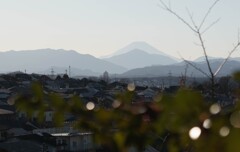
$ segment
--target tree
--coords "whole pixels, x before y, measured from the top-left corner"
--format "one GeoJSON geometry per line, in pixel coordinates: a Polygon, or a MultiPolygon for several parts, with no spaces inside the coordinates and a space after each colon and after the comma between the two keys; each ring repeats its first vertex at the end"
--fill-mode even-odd
{"type": "Polygon", "coordinates": [[[57,80],[61,80],[62,79],[60,75],[56,75],[58,76],[54,79],[57,80]]]}
{"type": "Polygon", "coordinates": [[[66,73],[65,75],[64,73],[63,78],[65,80],[69,79],[69,77],[66,73]]]}
{"type": "Polygon", "coordinates": [[[109,81],[109,75],[107,71],[106,70],[103,74],[103,82],[104,80],[107,84],[109,81]]]}
{"type": "Polygon", "coordinates": [[[206,26],[205,25],[206,20],[214,7],[220,0],[215,0],[212,5],[208,8],[207,12],[205,13],[203,18],[200,22],[200,24],[196,24],[195,20],[189,11],[188,12],[189,18],[190,16],[191,23],[190,23],[176,12],[172,9],[170,4],[171,3],[167,4],[162,0],[159,0],[161,5],[163,9],[167,11],[173,15],[184,24],[197,36],[200,43],[200,46],[204,54],[205,60],[207,64],[208,70],[208,72],[206,72],[199,68],[193,63],[183,58],[182,59],[187,63],[203,74],[207,77],[208,77],[211,83],[211,95],[212,99],[214,99],[216,79],[215,79],[217,75],[225,64],[228,61],[232,54],[234,52],[239,48],[240,44],[239,33],[238,34],[238,38],[237,42],[229,52],[228,54],[219,66],[216,71],[214,71],[212,70],[208,55],[208,54],[204,40],[203,34],[207,32],[211,27],[219,21],[219,19],[218,19],[211,24],[206,26]]]}
{"type": "Polygon", "coordinates": [[[218,83],[218,89],[217,87],[218,93],[223,94],[229,97],[230,96],[234,93],[234,89],[235,91],[237,87],[237,83],[233,81],[231,76],[226,76],[219,78],[218,83]]]}

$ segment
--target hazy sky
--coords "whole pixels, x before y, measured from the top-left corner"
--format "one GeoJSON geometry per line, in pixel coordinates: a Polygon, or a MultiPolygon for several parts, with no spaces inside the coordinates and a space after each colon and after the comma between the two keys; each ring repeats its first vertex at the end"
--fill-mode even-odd
{"type": "MultiPolygon", "coordinates": [[[[195,35],[188,28],[172,15],[160,8],[158,0],[0,0],[0,51],[15,50],[22,50],[46,48],[63,49],[71,49],[76,50],[81,53],[91,54],[98,57],[109,54],[117,50],[134,41],[145,41],[162,51],[179,58],[179,54],[188,59],[193,59],[203,54],[194,42],[198,42],[195,35]]],[[[211,56],[225,56],[237,40],[237,32],[240,25],[240,0],[222,0],[216,5],[206,23],[208,25],[220,16],[221,20],[207,33],[204,36],[208,51],[211,56]]],[[[186,7],[192,12],[197,23],[206,11],[214,0],[171,0],[171,7],[187,20],[188,18],[186,7]]],[[[233,55],[240,56],[240,50],[233,55]]]]}

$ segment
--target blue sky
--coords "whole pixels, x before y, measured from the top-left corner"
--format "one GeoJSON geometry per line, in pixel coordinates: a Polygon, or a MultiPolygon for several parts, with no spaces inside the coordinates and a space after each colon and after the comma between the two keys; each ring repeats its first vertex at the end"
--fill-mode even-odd
{"type": "MultiPolygon", "coordinates": [[[[193,59],[202,55],[200,48],[194,43],[198,41],[195,35],[188,28],[172,15],[160,8],[158,0],[20,0],[0,0],[0,43],[0,51],[15,50],[24,50],[45,48],[64,49],[72,49],[81,53],[90,54],[98,57],[109,54],[117,50],[134,41],[145,41],[162,51],[176,57],[182,56],[188,59],[193,59]]],[[[240,0],[221,0],[215,7],[206,22],[206,26],[216,19],[220,17],[221,19],[204,37],[207,47],[210,56],[225,56],[237,39],[237,32],[240,25],[240,0]]],[[[182,16],[188,20],[188,16],[186,10],[187,7],[194,15],[196,22],[200,21],[206,11],[214,0],[171,0],[172,8],[182,16]]],[[[240,50],[234,53],[234,56],[240,56],[240,50]]]]}

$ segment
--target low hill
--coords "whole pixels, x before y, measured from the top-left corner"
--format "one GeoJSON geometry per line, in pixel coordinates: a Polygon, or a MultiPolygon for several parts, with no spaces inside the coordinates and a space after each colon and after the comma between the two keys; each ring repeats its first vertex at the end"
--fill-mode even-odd
{"type": "MultiPolygon", "coordinates": [[[[169,76],[170,74],[173,76],[180,76],[184,73],[186,66],[186,64],[182,62],[181,63],[170,65],[155,66],[151,66],[143,68],[139,68],[130,70],[118,76],[123,77],[152,77],[165,76],[169,76]]],[[[217,76],[223,76],[230,75],[234,72],[238,70],[240,70],[240,62],[231,60],[224,65],[222,69],[217,76]]],[[[187,72],[187,76],[194,77],[204,77],[204,75],[200,72],[194,68],[192,66],[188,65],[187,72]]],[[[194,64],[199,68],[206,72],[208,72],[208,70],[207,66],[205,62],[197,63],[192,63],[194,64]]],[[[211,66],[214,72],[217,69],[220,64],[221,64],[222,60],[217,60],[215,61],[211,61],[211,66]]]]}

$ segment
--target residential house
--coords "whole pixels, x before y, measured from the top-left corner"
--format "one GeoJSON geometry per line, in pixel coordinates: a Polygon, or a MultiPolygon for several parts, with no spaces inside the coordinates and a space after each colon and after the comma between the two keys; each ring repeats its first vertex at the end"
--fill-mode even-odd
{"type": "Polygon", "coordinates": [[[48,134],[44,133],[40,133],[36,134],[31,134],[19,136],[11,139],[2,143],[0,143],[0,149],[11,152],[51,152],[57,152],[58,145],[57,147],[56,142],[56,138],[48,134]]]}
{"type": "Polygon", "coordinates": [[[76,130],[69,126],[64,126],[66,127],[58,128],[53,128],[37,129],[32,131],[35,133],[46,133],[50,134],[56,138],[56,144],[58,148],[59,151],[63,151],[76,152],[91,151],[95,151],[95,144],[93,143],[92,134],[91,132],[81,132],[77,130],[76,130]]]}

